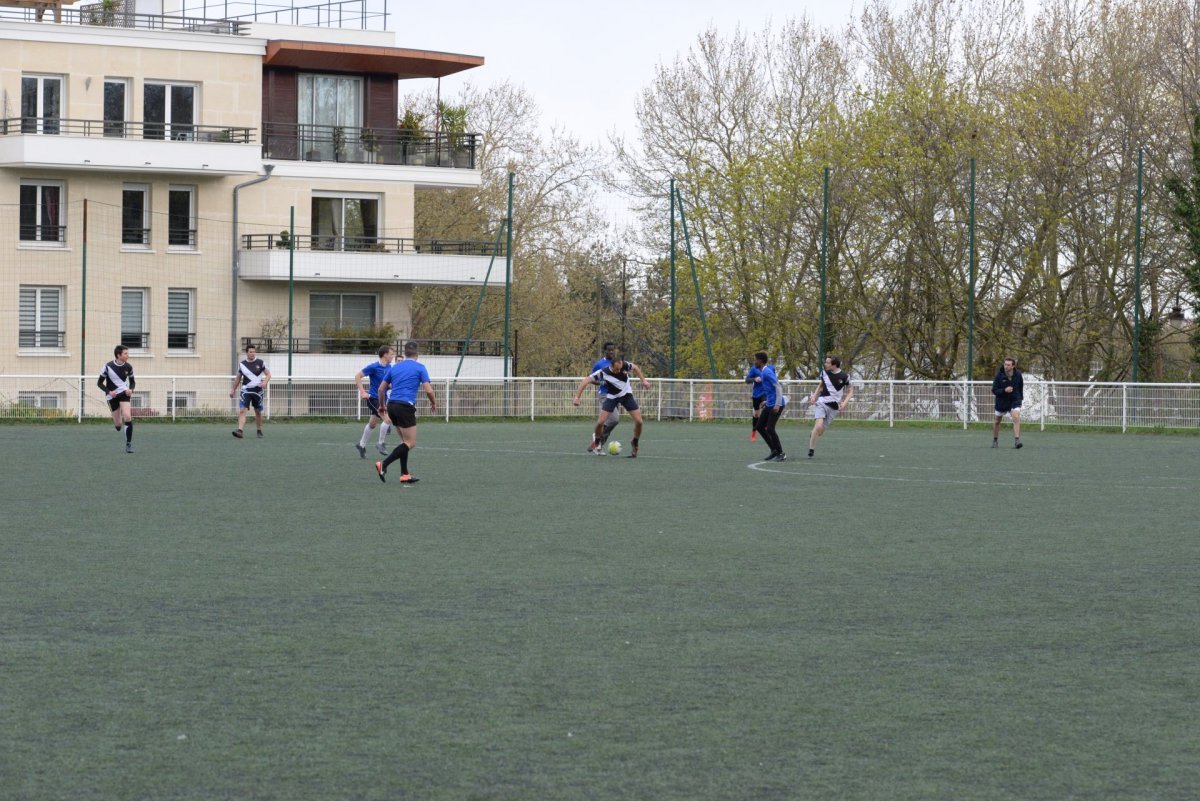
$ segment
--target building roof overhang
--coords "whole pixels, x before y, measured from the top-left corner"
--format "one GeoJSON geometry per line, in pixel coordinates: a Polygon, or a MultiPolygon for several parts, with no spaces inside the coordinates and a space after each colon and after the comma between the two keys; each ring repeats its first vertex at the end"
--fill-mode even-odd
{"type": "Polygon", "coordinates": [[[264,62],[265,66],[284,67],[311,70],[395,75],[398,79],[417,78],[440,78],[483,65],[484,57],[413,49],[286,40],[271,40],[267,44],[264,62]]]}

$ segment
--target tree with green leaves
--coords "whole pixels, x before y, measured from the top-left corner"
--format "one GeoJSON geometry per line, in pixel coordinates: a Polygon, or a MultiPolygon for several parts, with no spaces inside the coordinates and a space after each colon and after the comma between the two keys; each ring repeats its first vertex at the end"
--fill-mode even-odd
{"type": "MultiPolygon", "coordinates": [[[[1193,312],[1193,321],[1200,320],[1200,110],[1193,112],[1190,141],[1191,157],[1190,161],[1191,175],[1187,177],[1172,175],[1167,179],[1166,188],[1174,202],[1172,210],[1178,230],[1184,235],[1187,241],[1189,259],[1179,267],[1186,280],[1193,312]]],[[[1193,363],[1200,367],[1200,327],[1194,321],[1191,336],[1193,363]]]]}

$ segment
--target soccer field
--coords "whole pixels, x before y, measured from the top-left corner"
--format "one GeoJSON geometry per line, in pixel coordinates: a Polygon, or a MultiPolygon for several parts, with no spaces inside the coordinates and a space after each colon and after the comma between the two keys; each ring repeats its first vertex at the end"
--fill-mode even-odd
{"type": "MultiPolygon", "coordinates": [[[[648,424],[638,460],[587,455],[587,423],[430,423],[423,423],[411,466],[419,485],[382,484],[353,448],[362,424],[268,424],[265,440],[234,440],[227,425],[138,424],[131,456],[118,433],[102,425],[0,426],[4,534],[0,576],[0,799],[280,799],[513,799],[1182,799],[1200,796],[1200,497],[1200,438],[1026,431],[1024,450],[990,449],[988,431],[834,426],[805,460],[807,426],[780,426],[790,461],[774,466],[744,425],[648,424]]],[[[629,420],[614,435],[628,446],[629,420]]]]}

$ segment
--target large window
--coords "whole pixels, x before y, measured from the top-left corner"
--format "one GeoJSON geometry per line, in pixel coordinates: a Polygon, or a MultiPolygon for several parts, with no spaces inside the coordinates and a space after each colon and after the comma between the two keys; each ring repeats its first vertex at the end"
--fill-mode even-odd
{"type": "Polygon", "coordinates": [[[149,348],[149,337],[147,321],[147,290],[140,288],[123,288],[121,295],[121,344],[133,350],[143,350],[149,348]]]}
{"type": "Polygon", "coordinates": [[[110,137],[124,137],[126,133],[126,120],[128,119],[129,83],[127,79],[106,78],[104,84],[104,135],[110,137]]]}
{"type": "Polygon", "coordinates": [[[22,132],[29,133],[56,134],[60,133],[60,123],[63,104],[63,80],[61,76],[33,76],[22,76],[21,85],[21,104],[22,132]]]}
{"type": "Polygon", "coordinates": [[[149,186],[142,184],[125,184],[122,193],[122,244],[129,246],[141,246],[148,247],[150,243],[150,217],[149,186]]]}
{"type": "Polygon", "coordinates": [[[299,98],[298,115],[304,150],[309,160],[345,160],[362,161],[361,156],[350,158],[346,155],[349,148],[360,148],[363,103],[362,80],[356,77],[308,74],[299,76],[298,94],[299,98]]]}
{"type": "Polygon", "coordinates": [[[188,140],[194,138],[196,89],[195,85],[146,82],[143,89],[144,137],[148,139],[161,139],[188,140]]]}
{"type": "Polygon", "coordinates": [[[194,301],[195,291],[191,289],[168,289],[168,339],[167,346],[169,350],[178,351],[193,351],[195,342],[194,319],[194,301]]]}
{"type": "Polygon", "coordinates": [[[62,287],[20,286],[19,291],[19,347],[23,349],[41,348],[52,349],[60,349],[64,347],[65,333],[63,329],[64,314],[63,307],[64,292],[62,287]]]}
{"type": "Polygon", "coordinates": [[[19,391],[17,400],[19,405],[40,409],[61,409],[64,405],[64,393],[33,391],[19,391]]]}
{"type": "Polygon", "coordinates": [[[378,237],[379,199],[374,195],[319,195],[313,197],[311,208],[312,215],[313,249],[330,250],[359,250],[367,248],[375,243],[378,237]]]}
{"type": "Polygon", "coordinates": [[[19,239],[23,242],[34,242],[58,244],[65,242],[65,227],[63,218],[64,206],[64,185],[60,182],[29,181],[22,180],[19,192],[19,239]]]}
{"type": "Polygon", "coordinates": [[[170,186],[168,194],[168,245],[174,248],[196,248],[195,188],[184,186],[170,186]]]}
{"type": "Polygon", "coordinates": [[[358,330],[375,325],[376,319],[377,296],[371,294],[327,293],[312,293],[310,297],[310,336],[313,345],[318,345],[329,339],[338,336],[349,329],[358,330]]]}

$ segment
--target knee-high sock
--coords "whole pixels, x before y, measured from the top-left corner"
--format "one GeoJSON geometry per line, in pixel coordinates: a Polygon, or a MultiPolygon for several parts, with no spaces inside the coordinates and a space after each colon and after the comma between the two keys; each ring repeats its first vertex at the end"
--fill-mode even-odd
{"type": "Polygon", "coordinates": [[[358,444],[361,447],[365,447],[369,435],[371,430],[369,422],[364,428],[362,435],[358,444]]]}
{"type": "Polygon", "coordinates": [[[402,472],[407,474],[408,470],[407,459],[410,448],[405,443],[401,443],[396,449],[392,450],[390,454],[383,460],[383,468],[386,470],[388,466],[398,459],[401,463],[402,472]]]}
{"type": "Polygon", "coordinates": [[[391,429],[390,423],[380,423],[380,431],[378,440],[380,444],[384,444],[391,429]]]}
{"type": "Polygon", "coordinates": [[[132,439],[133,428],[133,424],[132,420],[125,424],[124,428],[126,441],[130,443],[132,439]]]}

